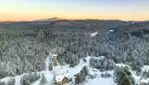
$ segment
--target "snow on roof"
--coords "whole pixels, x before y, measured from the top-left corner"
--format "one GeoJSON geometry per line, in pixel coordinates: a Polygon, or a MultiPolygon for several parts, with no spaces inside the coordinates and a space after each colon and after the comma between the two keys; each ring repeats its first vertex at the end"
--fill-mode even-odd
{"type": "Polygon", "coordinates": [[[64,74],[56,76],[56,81],[59,82],[60,82],[65,78],[71,79],[72,78],[70,74],[71,73],[64,73],[64,74]]]}
{"type": "Polygon", "coordinates": [[[111,29],[111,30],[108,31],[113,32],[115,31],[111,29]]]}
{"type": "Polygon", "coordinates": [[[52,54],[52,56],[57,56],[57,54],[52,54]]]}
{"type": "Polygon", "coordinates": [[[64,75],[59,75],[61,76],[56,76],[56,80],[57,82],[61,82],[64,78],[64,75]]]}
{"type": "Polygon", "coordinates": [[[93,37],[97,35],[99,33],[97,32],[93,32],[95,33],[91,33],[90,36],[93,37]]]}

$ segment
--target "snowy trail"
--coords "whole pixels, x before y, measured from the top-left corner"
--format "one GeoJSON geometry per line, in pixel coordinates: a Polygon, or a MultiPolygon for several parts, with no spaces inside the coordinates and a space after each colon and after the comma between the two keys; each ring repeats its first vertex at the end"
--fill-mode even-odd
{"type": "Polygon", "coordinates": [[[16,76],[15,79],[15,85],[21,85],[21,79],[23,75],[18,75],[20,76],[16,76]]]}
{"type": "Polygon", "coordinates": [[[45,70],[48,71],[50,70],[48,69],[50,61],[49,56],[45,59],[45,70]]]}

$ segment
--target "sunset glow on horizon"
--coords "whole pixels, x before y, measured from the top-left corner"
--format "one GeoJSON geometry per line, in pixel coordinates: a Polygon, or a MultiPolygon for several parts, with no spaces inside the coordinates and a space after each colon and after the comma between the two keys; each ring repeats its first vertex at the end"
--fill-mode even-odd
{"type": "Polygon", "coordinates": [[[15,20],[13,21],[28,20],[45,19],[53,17],[58,17],[68,19],[111,19],[130,20],[149,20],[149,0],[0,0],[0,21],[15,20]]]}

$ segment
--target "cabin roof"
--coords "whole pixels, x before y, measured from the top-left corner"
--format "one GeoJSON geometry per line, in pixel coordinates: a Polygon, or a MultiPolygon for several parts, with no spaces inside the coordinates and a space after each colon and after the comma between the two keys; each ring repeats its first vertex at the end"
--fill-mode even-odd
{"type": "Polygon", "coordinates": [[[65,78],[71,79],[71,75],[68,73],[67,73],[60,75],[56,76],[56,81],[59,82],[60,82],[65,78]]]}

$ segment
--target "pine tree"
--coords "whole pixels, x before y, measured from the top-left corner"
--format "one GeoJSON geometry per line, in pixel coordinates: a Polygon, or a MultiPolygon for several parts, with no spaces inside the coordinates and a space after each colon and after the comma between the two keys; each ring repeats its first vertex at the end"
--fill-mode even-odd
{"type": "Polygon", "coordinates": [[[47,81],[44,75],[45,74],[42,74],[41,81],[40,80],[40,85],[46,85],[44,84],[48,82],[47,81]]]}
{"type": "Polygon", "coordinates": [[[132,77],[131,72],[127,69],[129,68],[124,67],[124,68],[119,67],[117,68],[116,69],[114,73],[114,79],[117,84],[118,85],[134,85],[134,79],[132,77]]]}

